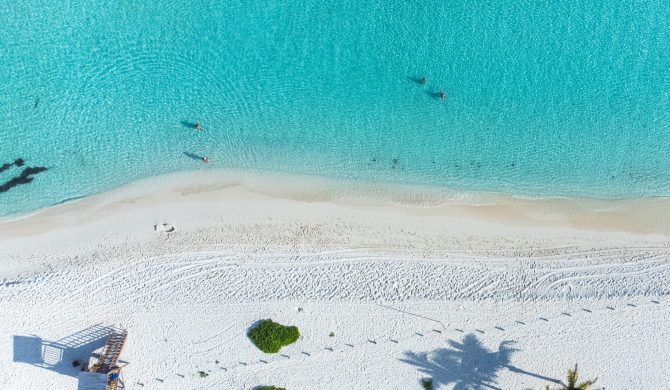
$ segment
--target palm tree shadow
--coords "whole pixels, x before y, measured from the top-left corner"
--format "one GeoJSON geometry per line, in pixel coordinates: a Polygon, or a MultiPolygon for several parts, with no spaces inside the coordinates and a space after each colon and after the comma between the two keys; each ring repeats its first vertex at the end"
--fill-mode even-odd
{"type": "Polygon", "coordinates": [[[558,380],[531,373],[511,365],[511,356],[519,350],[512,347],[514,341],[503,341],[499,346],[497,351],[488,350],[475,335],[469,334],[464,337],[462,342],[449,341],[450,348],[443,348],[430,352],[419,353],[407,352],[401,361],[416,366],[418,370],[427,376],[431,377],[436,388],[442,385],[452,385],[454,390],[481,389],[501,390],[496,384],[499,372],[506,368],[513,372],[533,376],[543,380],[559,383],[558,380]]]}

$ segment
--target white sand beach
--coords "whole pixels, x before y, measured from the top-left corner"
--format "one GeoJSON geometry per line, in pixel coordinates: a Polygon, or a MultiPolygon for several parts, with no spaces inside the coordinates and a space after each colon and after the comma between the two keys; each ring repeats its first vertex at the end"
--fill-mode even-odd
{"type": "Polygon", "coordinates": [[[129,363],[121,375],[127,389],[251,389],[260,385],[275,385],[292,389],[420,389],[419,379],[431,376],[437,388],[542,389],[564,378],[567,369],[578,363],[584,379],[599,377],[597,384],[608,389],[670,389],[670,215],[670,199],[611,200],[523,199],[500,195],[448,194],[429,189],[419,192],[403,187],[346,186],[323,179],[203,170],[148,179],[115,190],[0,222],[0,325],[0,387],[11,389],[76,389],[78,369],[71,365],[73,359],[86,359],[105,326],[120,326],[130,333],[120,360],[129,363]],[[265,355],[245,335],[251,324],[266,317],[299,328],[302,338],[279,354],[265,355]]]}

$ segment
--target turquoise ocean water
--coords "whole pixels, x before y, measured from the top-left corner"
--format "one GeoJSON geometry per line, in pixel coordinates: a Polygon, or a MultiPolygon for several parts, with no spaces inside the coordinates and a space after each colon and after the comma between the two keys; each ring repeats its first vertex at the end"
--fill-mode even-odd
{"type": "Polygon", "coordinates": [[[563,0],[547,1],[405,1],[247,0],[243,1],[125,0],[15,0],[0,4],[0,165],[22,158],[26,164],[7,165],[0,173],[0,215],[24,212],[82,196],[105,191],[133,180],[170,172],[203,168],[205,164],[189,156],[209,156],[209,169],[234,168],[295,173],[378,182],[428,185],[466,191],[490,191],[533,196],[583,196],[611,198],[670,195],[670,3],[666,0],[632,1],[563,0]],[[26,167],[48,167],[47,171],[21,175],[26,167]],[[440,88],[449,96],[445,101],[435,97],[440,88]],[[192,129],[194,121],[202,122],[204,132],[192,129]],[[427,85],[416,82],[425,75],[427,85]]]}

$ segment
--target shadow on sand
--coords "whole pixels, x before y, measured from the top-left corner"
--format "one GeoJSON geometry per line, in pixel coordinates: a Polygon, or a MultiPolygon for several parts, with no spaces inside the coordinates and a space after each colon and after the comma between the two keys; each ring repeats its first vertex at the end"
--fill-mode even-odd
{"type": "Polygon", "coordinates": [[[64,375],[76,377],[81,370],[81,365],[86,363],[93,352],[98,349],[103,347],[113,328],[99,324],[97,324],[56,341],[45,340],[35,335],[13,335],[13,362],[25,363],[44,368],[64,375]],[[74,365],[75,360],[79,362],[79,366],[74,365]]]}
{"type": "Polygon", "coordinates": [[[423,353],[405,352],[404,358],[400,360],[416,367],[420,372],[433,379],[433,383],[437,389],[442,385],[447,386],[451,385],[454,390],[477,389],[501,390],[496,385],[499,372],[503,369],[507,369],[513,372],[530,376],[553,383],[560,383],[559,380],[528,372],[511,365],[511,355],[519,350],[512,347],[514,341],[503,341],[499,346],[497,351],[488,350],[474,334],[467,334],[461,343],[449,339],[449,348],[444,348],[429,352],[423,353]]]}

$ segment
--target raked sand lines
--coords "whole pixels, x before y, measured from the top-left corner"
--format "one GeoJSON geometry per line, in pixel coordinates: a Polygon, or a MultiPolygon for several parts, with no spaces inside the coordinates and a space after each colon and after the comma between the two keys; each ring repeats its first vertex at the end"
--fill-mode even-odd
{"type": "Polygon", "coordinates": [[[620,258],[611,253],[576,261],[572,258],[543,262],[542,258],[530,260],[508,259],[505,263],[488,259],[470,260],[446,258],[416,258],[388,257],[377,254],[264,254],[254,255],[224,252],[196,255],[186,260],[180,255],[143,259],[118,265],[113,263],[95,265],[33,277],[30,283],[20,283],[7,287],[0,286],[10,293],[0,299],[12,299],[30,291],[59,298],[56,303],[71,307],[87,303],[86,296],[104,296],[117,303],[154,303],[185,298],[195,304],[212,299],[226,298],[241,302],[250,302],[277,299],[288,300],[329,300],[396,301],[416,299],[508,299],[531,300],[550,298],[588,298],[626,296],[661,296],[670,294],[670,261],[667,253],[650,253],[632,255],[628,250],[628,258],[620,258]],[[247,288],[255,283],[255,288],[247,288]]]}
{"type": "Polygon", "coordinates": [[[90,266],[33,277],[30,283],[19,283],[0,287],[5,293],[0,296],[0,301],[21,300],[23,296],[44,296],[63,307],[63,314],[73,314],[97,303],[95,297],[104,296],[107,301],[117,304],[153,305],[179,303],[202,304],[219,299],[241,302],[280,300],[308,301],[351,300],[366,302],[384,301],[389,302],[422,299],[503,299],[530,300],[560,298],[584,298],[640,296],[661,296],[670,294],[670,264],[667,253],[644,250],[639,253],[627,249],[628,258],[615,257],[620,252],[592,253],[584,260],[556,259],[543,263],[542,258],[529,261],[511,258],[503,268],[501,262],[488,259],[473,260],[388,257],[378,254],[337,253],[295,254],[261,254],[255,255],[224,252],[210,252],[202,254],[163,256],[116,264],[95,264],[90,266]]]}

